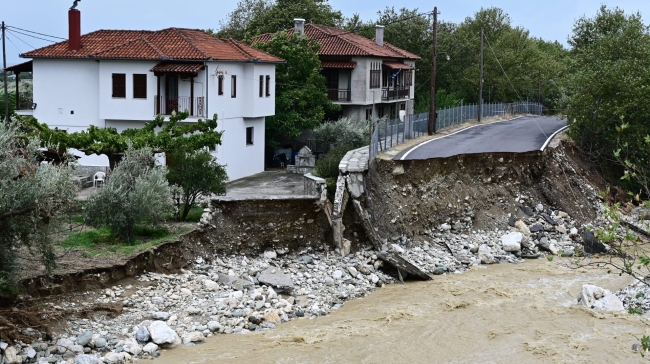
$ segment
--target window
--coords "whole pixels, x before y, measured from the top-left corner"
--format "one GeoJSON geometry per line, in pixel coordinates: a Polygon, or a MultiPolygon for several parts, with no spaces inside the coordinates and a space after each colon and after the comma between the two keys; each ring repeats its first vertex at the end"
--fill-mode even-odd
{"type": "Polygon", "coordinates": [[[236,98],[236,75],[232,75],[231,78],[231,98],[236,98]]]}
{"type": "Polygon", "coordinates": [[[370,88],[372,89],[381,87],[381,64],[378,62],[371,62],[370,81],[370,88]]]}
{"type": "Polygon", "coordinates": [[[133,98],[138,98],[147,99],[147,74],[133,74],[133,98]]]}
{"type": "Polygon", "coordinates": [[[126,75],[124,74],[112,74],[112,97],[117,98],[125,98],[126,96],[126,75]]]}
{"type": "Polygon", "coordinates": [[[224,76],[223,75],[219,75],[218,78],[218,95],[223,95],[224,92],[223,87],[224,76]]]}
{"type": "Polygon", "coordinates": [[[365,114],[366,114],[365,120],[370,120],[372,117],[372,108],[369,108],[365,110],[365,114]]]}
{"type": "Polygon", "coordinates": [[[259,77],[259,97],[262,98],[264,94],[264,77],[265,76],[261,75],[259,77]]]}
{"type": "Polygon", "coordinates": [[[253,145],[254,143],[254,127],[247,127],[246,130],[246,145],[253,145]]]}
{"type": "Polygon", "coordinates": [[[413,84],[413,70],[406,70],[404,74],[405,82],[405,86],[412,86],[413,84]]]}
{"type": "Polygon", "coordinates": [[[383,117],[385,113],[384,111],[384,107],[382,106],[378,108],[378,118],[382,118],[383,117]]]}
{"type": "Polygon", "coordinates": [[[270,89],[270,79],[271,79],[270,75],[267,75],[266,78],[266,96],[269,97],[271,96],[270,89]]]}
{"type": "Polygon", "coordinates": [[[326,87],[331,90],[338,90],[339,86],[339,69],[324,68],[321,73],[325,77],[326,81],[326,87]]]}
{"type": "Polygon", "coordinates": [[[400,110],[406,110],[406,103],[402,103],[401,105],[400,103],[400,110]]]}

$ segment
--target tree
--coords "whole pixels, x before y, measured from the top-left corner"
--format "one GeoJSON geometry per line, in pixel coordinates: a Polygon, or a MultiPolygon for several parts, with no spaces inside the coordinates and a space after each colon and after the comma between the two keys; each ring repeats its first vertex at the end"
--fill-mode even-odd
{"type": "Polygon", "coordinates": [[[212,194],[224,194],[226,191],[226,183],[228,179],[224,166],[218,164],[215,158],[206,150],[190,151],[181,150],[170,153],[169,157],[172,162],[168,169],[167,176],[169,183],[176,186],[178,190],[173,197],[176,208],[176,219],[180,221],[185,221],[190,210],[200,196],[209,196],[212,194]]]}
{"type": "Polygon", "coordinates": [[[63,148],[75,148],[89,155],[94,154],[104,154],[108,156],[110,168],[114,169],[128,148],[129,141],[135,150],[145,147],[150,147],[153,153],[162,153],[178,149],[193,150],[220,145],[222,132],[217,131],[217,114],[213,118],[190,123],[180,123],[190,115],[187,111],[170,116],[168,123],[163,116],[159,115],[153,120],[145,123],[144,127],[137,129],[127,129],[119,133],[114,127],[102,128],[91,125],[88,130],[69,134],[50,129],[47,124],[39,123],[34,117],[26,117],[21,119],[24,125],[38,135],[42,141],[56,144],[63,148]]]}
{"type": "MultiPolygon", "coordinates": [[[[0,290],[13,282],[18,265],[17,257],[23,247],[32,255],[39,258],[49,272],[55,267],[55,257],[52,238],[58,216],[69,209],[78,189],[73,182],[73,169],[64,163],[58,165],[42,163],[43,157],[40,151],[41,141],[35,138],[26,136],[15,124],[0,123],[0,290]]],[[[70,160],[73,156],[63,155],[63,161],[70,160]]],[[[56,150],[56,145],[50,147],[56,150]]]]}
{"type": "Polygon", "coordinates": [[[268,147],[277,147],[284,137],[298,137],[303,130],[311,129],[320,124],[326,113],[337,111],[341,107],[334,104],[328,99],[325,78],[320,74],[321,67],[317,53],[320,48],[318,43],[307,38],[294,35],[290,36],[284,31],[274,35],[268,43],[258,42],[254,44],[256,48],[286,60],[288,62],[276,66],[276,115],[266,118],[266,143],[268,147]]]}
{"type": "Polygon", "coordinates": [[[170,210],[171,204],[171,194],[164,167],[156,166],[152,148],[145,147],[136,150],[131,143],[127,142],[127,148],[123,159],[115,168],[107,184],[101,189],[90,197],[86,206],[86,223],[97,228],[106,226],[122,240],[130,240],[133,235],[133,229],[137,224],[146,223],[154,224],[162,220],[170,210]]]}
{"type": "MultiPolygon", "coordinates": [[[[567,115],[571,136],[591,158],[595,162],[599,164],[605,175],[618,177],[622,176],[627,167],[619,162],[626,161],[636,166],[639,171],[650,171],[650,150],[645,141],[646,136],[650,134],[650,94],[647,89],[650,82],[650,29],[643,23],[640,13],[626,15],[621,9],[602,6],[594,18],[582,17],[576,21],[569,43],[572,47],[569,70],[567,115]]],[[[637,179],[624,179],[620,182],[627,188],[638,191],[640,187],[637,179]]]]}
{"type": "Polygon", "coordinates": [[[306,22],[331,26],[341,25],[343,21],[342,13],[333,9],[327,0],[241,0],[234,11],[230,13],[226,22],[220,22],[220,29],[217,35],[221,37],[232,37],[239,40],[249,40],[258,35],[268,33],[273,33],[293,27],[295,18],[304,18],[306,22]]]}

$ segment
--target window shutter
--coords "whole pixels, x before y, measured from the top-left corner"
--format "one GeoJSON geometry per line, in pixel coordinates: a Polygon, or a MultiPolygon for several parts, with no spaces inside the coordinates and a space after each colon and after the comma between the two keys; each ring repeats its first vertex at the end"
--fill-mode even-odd
{"type": "Polygon", "coordinates": [[[263,74],[262,76],[261,74],[259,77],[259,97],[262,98],[263,96],[264,78],[263,74]]]}
{"type": "Polygon", "coordinates": [[[271,96],[270,91],[270,75],[267,75],[266,78],[266,96],[269,97],[271,96]]]}
{"type": "Polygon", "coordinates": [[[133,97],[138,98],[147,99],[147,74],[133,74],[133,97]]]}
{"type": "Polygon", "coordinates": [[[112,96],[112,97],[117,98],[125,98],[126,96],[126,75],[124,74],[112,74],[113,91],[112,96]]]}
{"type": "Polygon", "coordinates": [[[223,75],[219,75],[218,78],[218,95],[223,95],[224,91],[223,90],[223,83],[224,77],[223,75]]]}
{"type": "Polygon", "coordinates": [[[236,75],[232,75],[231,78],[231,96],[232,98],[236,98],[236,90],[237,86],[236,84],[237,78],[236,80],[236,75]]]}

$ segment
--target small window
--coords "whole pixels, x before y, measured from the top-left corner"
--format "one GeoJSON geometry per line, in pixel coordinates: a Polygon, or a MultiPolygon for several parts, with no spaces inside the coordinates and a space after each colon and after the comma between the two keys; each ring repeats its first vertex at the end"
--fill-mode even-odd
{"type": "Polygon", "coordinates": [[[400,110],[406,110],[406,104],[404,103],[403,102],[400,106],[400,110]]]}
{"type": "Polygon", "coordinates": [[[271,79],[270,75],[267,75],[266,78],[266,97],[270,97],[271,96],[270,89],[270,79],[271,79]]]}
{"type": "Polygon", "coordinates": [[[112,97],[115,98],[125,98],[126,96],[126,75],[124,74],[112,74],[112,97]]]}
{"type": "Polygon", "coordinates": [[[146,99],[147,97],[147,74],[133,74],[133,98],[137,98],[146,99]]]}
{"type": "Polygon", "coordinates": [[[365,120],[370,120],[372,117],[372,108],[369,108],[365,110],[366,115],[365,120]]]}
{"type": "Polygon", "coordinates": [[[236,80],[236,75],[232,75],[231,78],[231,98],[236,98],[236,90],[237,86],[236,84],[237,78],[236,80]]]}
{"type": "Polygon", "coordinates": [[[254,143],[254,127],[247,127],[246,130],[246,145],[253,145],[254,143]]]}
{"type": "Polygon", "coordinates": [[[261,75],[259,77],[259,96],[260,98],[263,97],[264,83],[264,77],[265,76],[261,75]]]}
{"type": "Polygon", "coordinates": [[[224,89],[223,85],[224,77],[223,75],[219,75],[218,78],[218,95],[223,95],[224,93],[224,89]]]}

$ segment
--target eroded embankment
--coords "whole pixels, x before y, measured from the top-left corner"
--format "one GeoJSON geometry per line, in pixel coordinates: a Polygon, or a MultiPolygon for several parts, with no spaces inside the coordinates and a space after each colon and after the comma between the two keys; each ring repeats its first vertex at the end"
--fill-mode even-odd
{"type": "Polygon", "coordinates": [[[567,140],[558,140],[543,152],[515,154],[479,154],[421,161],[397,161],[377,159],[370,164],[366,200],[366,204],[371,213],[373,224],[381,236],[390,237],[402,236],[413,237],[447,222],[457,231],[466,230],[503,228],[509,214],[522,217],[521,206],[533,208],[540,203],[546,208],[565,211],[582,223],[586,223],[596,217],[598,206],[598,192],[592,185],[603,187],[604,183],[595,170],[567,140]]]}

